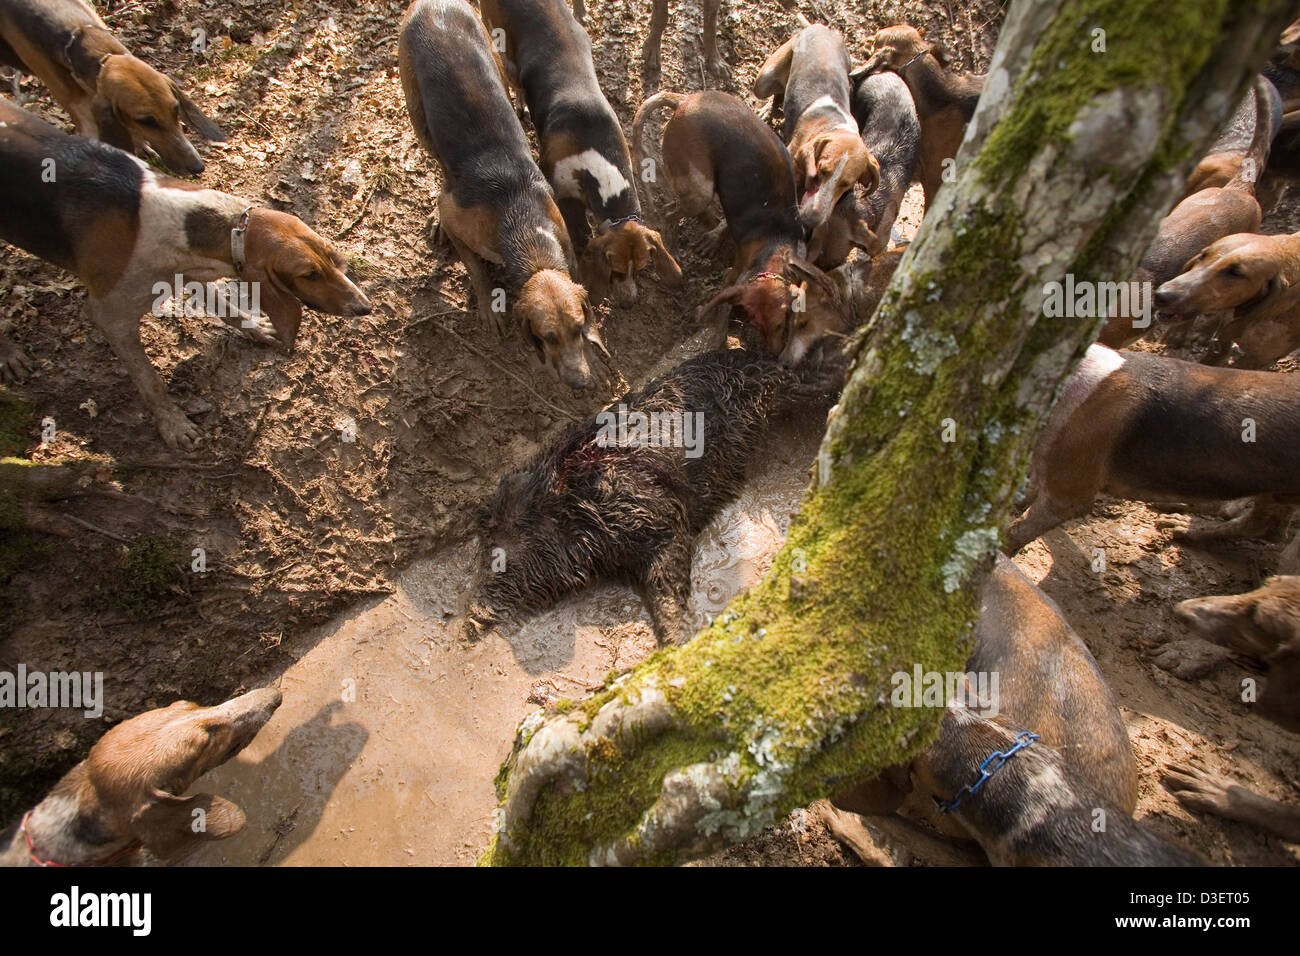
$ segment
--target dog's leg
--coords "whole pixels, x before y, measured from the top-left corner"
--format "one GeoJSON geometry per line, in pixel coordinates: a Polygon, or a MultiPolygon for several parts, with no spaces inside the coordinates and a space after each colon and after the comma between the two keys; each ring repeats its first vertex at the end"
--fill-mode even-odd
{"type": "Polygon", "coordinates": [[[15,384],[24,381],[35,369],[34,365],[28,356],[20,349],[6,338],[0,335],[0,383],[15,384]]]}
{"type": "Polygon", "coordinates": [[[661,42],[668,15],[668,0],[653,0],[652,15],[648,36],[643,46],[643,67],[642,71],[643,93],[648,96],[658,91],[661,77],[661,42]]]}
{"type": "Polygon", "coordinates": [[[1172,765],[1162,781],[1183,806],[1233,820],[1254,825],[1274,834],[1288,842],[1300,842],[1300,809],[1261,796],[1216,774],[1191,767],[1172,765]]]}
{"type": "Polygon", "coordinates": [[[438,201],[439,225],[442,234],[449,241],[466,268],[480,315],[488,326],[496,330],[499,337],[504,339],[508,333],[507,310],[503,296],[495,295],[486,263],[471,247],[463,236],[472,234],[473,219],[462,221],[463,217],[470,215],[461,211],[450,192],[444,191],[438,201]],[[500,311],[494,310],[493,305],[503,305],[500,311]]]}
{"type": "Polygon", "coordinates": [[[727,233],[727,224],[725,218],[713,228],[706,231],[694,245],[694,251],[705,257],[711,258],[718,252],[727,233]]]}
{"type": "Polygon", "coordinates": [[[1014,556],[1026,545],[1074,515],[1058,515],[1049,505],[1045,498],[1039,498],[1030,504],[1029,508],[1011,523],[1003,550],[1008,556],[1014,556]]]}
{"type": "Polygon", "coordinates": [[[652,625],[660,644],[684,644],[694,636],[686,622],[690,588],[691,542],[688,538],[678,535],[666,544],[655,557],[646,572],[642,584],[642,596],[648,610],[652,625]]]}
{"type": "Polygon", "coordinates": [[[90,301],[87,308],[90,319],[105,337],[110,347],[125,366],[144,403],[151,413],[164,440],[169,446],[182,450],[192,449],[202,437],[200,431],[184,414],[170,397],[160,376],[142,347],[139,332],[140,317],[148,310],[152,298],[147,296],[142,300],[128,294],[90,301]]]}
{"type": "MultiPolygon", "coordinates": [[[[709,209],[715,198],[714,182],[711,169],[699,169],[688,163],[675,162],[672,157],[665,157],[664,170],[670,188],[674,196],[674,215],[690,218],[702,218],[709,209]]],[[[720,222],[714,219],[715,225],[696,245],[696,250],[710,257],[720,245],[726,228],[725,215],[720,222]]]]}
{"type": "Polygon", "coordinates": [[[571,198],[559,198],[556,203],[563,219],[573,248],[575,259],[580,259],[585,251],[591,236],[591,230],[587,220],[587,213],[585,204],[581,199],[571,198]]]}
{"type": "Polygon", "coordinates": [[[496,295],[491,283],[485,262],[456,236],[448,230],[447,236],[465,266],[471,282],[480,315],[489,326],[494,329],[500,338],[504,339],[508,335],[507,309],[497,310],[492,307],[503,298],[496,295]]]}
{"type": "Polygon", "coordinates": [[[726,78],[728,70],[717,50],[717,22],[720,10],[721,0],[703,0],[703,42],[706,69],[709,75],[716,78],[726,78]]]}
{"type": "Polygon", "coordinates": [[[1249,500],[1247,505],[1234,517],[1228,521],[1203,524],[1188,516],[1174,515],[1158,519],[1157,526],[1163,529],[1172,529],[1175,538],[1191,542],[1210,542],[1220,540],[1247,540],[1272,537],[1286,528],[1292,509],[1290,505],[1279,504],[1269,495],[1262,495],[1249,500]]]}

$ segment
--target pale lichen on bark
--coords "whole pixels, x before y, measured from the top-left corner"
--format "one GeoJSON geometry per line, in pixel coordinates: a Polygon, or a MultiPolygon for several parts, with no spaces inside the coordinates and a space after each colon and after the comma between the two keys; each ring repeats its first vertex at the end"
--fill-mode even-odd
{"type": "Polygon", "coordinates": [[[790,811],[904,760],[933,736],[940,711],[889,707],[889,678],[896,670],[957,671],[965,665],[982,583],[1007,520],[1037,430],[1070,371],[1096,333],[1097,322],[1041,323],[1042,285],[1072,271],[1079,280],[1116,281],[1127,277],[1191,166],[1298,5],[1293,1],[1018,0],[1008,14],[986,89],[957,160],[958,180],[942,190],[877,312],[851,345],[855,367],[828,422],[814,482],[767,577],[685,647],[660,652],[570,712],[525,725],[499,778],[500,828],[484,863],[661,863],[682,860],[751,834],[790,811]],[[1107,28],[1107,54],[1089,51],[1093,27],[1107,28]],[[941,440],[944,420],[956,423],[957,441],[941,440]]]}

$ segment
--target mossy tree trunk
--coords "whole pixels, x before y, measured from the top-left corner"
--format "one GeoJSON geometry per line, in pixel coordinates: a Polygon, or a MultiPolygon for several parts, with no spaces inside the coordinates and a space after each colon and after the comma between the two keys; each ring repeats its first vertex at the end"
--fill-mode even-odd
{"type": "Polygon", "coordinates": [[[1016,0],[1008,15],[977,113],[956,162],[957,180],[944,187],[872,321],[854,343],[854,367],[821,447],[814,481],[770,574],[685,647],[662,651],[567,713],[526,719],[499,778],[500,830],[483,861],[496,864],[673,863],[751,835],[795,808],[848,787],[908,758],[934,736],[941,710],[891,707],[891,675],[897,671],[961,671],[970,648],[982,584],[1005,529],[1036,433],[1065,380],[1099,330],[1097,320],[1043,319],[1043,286],[1073,273],[1076,282],[1126,280],[1197,158],[1241,96],[1299,4],[1285,0],[1016,0]]]}

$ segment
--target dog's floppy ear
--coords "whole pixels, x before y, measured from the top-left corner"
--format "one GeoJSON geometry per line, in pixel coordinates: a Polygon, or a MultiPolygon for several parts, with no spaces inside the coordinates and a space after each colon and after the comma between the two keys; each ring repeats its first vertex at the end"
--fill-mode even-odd
{"type": "Polygon", "coordinates": [[[867,156],[868,162],[866,167],[857,181],[869,195],[879,187],[881,180],[881,172],[879,164],[875,156],[868,151],[867,156]]]}
{"type": "Polygon", "coordinates": [[[921,45],[917,52],[920,53],[930,53],[938,62],[941,67],[945,69],[949,68],[950,64],[954,62],[955,58],[951,51],[939,41],[924,41],[921,45]]]}
{"type": "Polygon", "coordinates": [[[735,304],[740,301],[746,289],[746,285],[733,285],[723,289],[701,309],[701,314],[706,314],[722,304],[735,304]]]}
{"type": "Polygon", "coordinates": [[[282,344],[292,352],[301,323],[302,304],[274,268],[274,258],[279,238],[261,209],[253,209],[250,215],[245,242],[246,265],[240,277],[245,281],[254,283],[261,310],[270,320],[282,344]]]}
{"type": "Polygon", "coordinates": [[[1252,304],[1238,312],[1236,317],[1240,319],[1248,316],[1253,319],[1258,319],[1274,311],[1279,304],[1294,298],[1294,294],[1288,295],[1289,284],[1280,271],[1265,282],[1260,295],[1252,304]]]}
{"type": "Polygon", "coordinates": [[[171,91],[178,101],[181,115],[184,121],[206,140],[217,142],[226,142],[229,137],[220,127],[202,112],[175,82],[171,81],[171,91]]]}
{"type": "Polygon", "coordinates": [[[675,287],[681,286],[683,279],[683,274],[679,264],[666,248],[661,235],[658,231],[647,228],[644,233],[650,245],[651,257],[659,276],[665,283],[675,287]]]}
{"type": "Polygon", "coordinates": [[[869,257],[874,257],[884,250],[887,243],[873,231],[870,225],[863,217],[853,217],[850,222],[850,242],[856,247],[865,251],[869,257]]]}
{"type": "Polygon", "coordinates": [[[822,270],[806,260],[796,257],[790,260],[789,267],[792,271],[817,285],[823,292],[837,302],[841,294],[839,288],[833,279],[822,270]]]}
{"type": "Polygon", "coordinates": [[[594,309],[584,299],[584,311],[586,315],[583,332],[583,338],[597,350],[608,362],[613,360],[603,340],[599,324],[596,320],[594,309]]]}
{"type": "Polygon", "coordinates": [[[128,129],[121,119],[113,103],[104,96],[96,94],[92,100],[91,111],[98,130],[98,139],[106,144],[130,153],[134,153],[134,141],[128,129]]]}
{"type": "Polygon", "coordinates": [[[245,815],[238,806],[218,796],[202,793],[189,797],[180,797],[155,789],[148,802],[132,816],[131,830],[150,852],[163,859],[174,857],[204,842],[226,838],[239,832],[245,824],[245,815]]]}
{"type": "Polygon", "coordinates": [[[521,319],[520,326],[525,338],[535,349],[539,359],[544,365],[549,364],[543,342],[533,331],[530,323],[525,319],[521,319]]]}

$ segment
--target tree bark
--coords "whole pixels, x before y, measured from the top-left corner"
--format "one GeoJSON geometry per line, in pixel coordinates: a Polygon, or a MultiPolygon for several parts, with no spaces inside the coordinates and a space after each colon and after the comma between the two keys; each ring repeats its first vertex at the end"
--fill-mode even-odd
{"type": "Polygon", "coordinates": [[[1099,330],[1100,320],[1044,320],[1043,285],[1055,281],[1124,281],[1197,162],[1299,5],[1291,0],[1017,0],[1008,14],[983,94],[956,163],[957,180],[942,189],[876,313],[851,346],[854,364],[820,449],[813,483],[771,572],[685,647],[662,651],[567,712],[526,718],[498,781],[498,832],[483,861],[492,864],[674,863],[752,835],[793,809],[872,777],[916,753],[936,732],[942,710],[889,706],[893,672],[960,672],[969,653],[983,582],[1005,529],[1038,430],[1064,382],[1099,330]]]}

